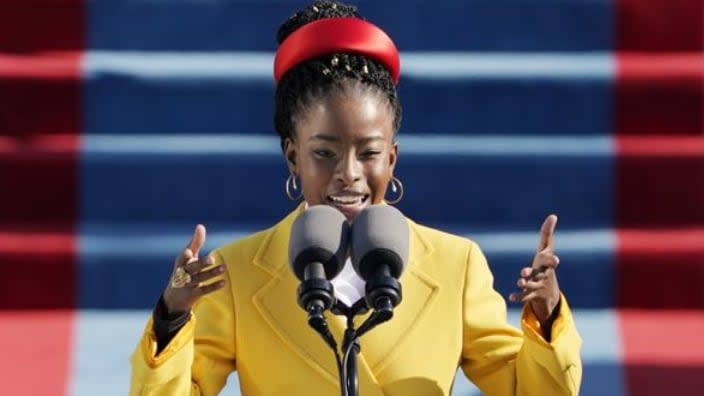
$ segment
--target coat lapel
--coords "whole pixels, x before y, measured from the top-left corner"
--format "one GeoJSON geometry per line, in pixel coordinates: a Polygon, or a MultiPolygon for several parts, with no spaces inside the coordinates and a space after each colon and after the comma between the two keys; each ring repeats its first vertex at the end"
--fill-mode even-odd
{"type": "MultiPolygon", "coordinates": [[[[302,204],[271,230],[255,256],[254,263],[270,275],[271,279],[256,292],[253,298],[253,302],[256,308],[282,341],[308,365],[328,381],[335,385],[339,383],[336,363],[333,353],[320,337],[308,326],[306,313],[297,305],[296,299],[299,282],[288,268],[288,245],[292,223],[304,208],[302,204]]],[[[409,332],[431,304],[438,288],[437,284],[421,270],[422,263],[432,250],[431,246],[419,235],[416,225],[409,221],[411,228],[411,241],[408,267],[401,278],[403,293],[403,301],[395,310],[394,318],[390,322],[384,323],[362,337],[362,349],[358,363],[360,388],[365,394],[379,396],[383,395],[375,376],[394,359],[400,348],[413,346],[402,345],[409,332]]],[[[341,342],[345,326],[344,318],[335,316],[327,312],[328,324],[335,339],[341,342]]],[[[357,326],[365,319],[366,315],[356,319],[357,326]]]]}
{"type": "Polygon", "coordinates": [[[411,238],[409,262],[400,280],[402,287],[402,301],[394,310],[394,315],[391,320],[378,326],[361,338],[362,346],[362,352],[373,373],[379,375],[389,363],[393,361],[403,349],[415,347],[405,343],[417,323],[421,322],[423,317],[432,305],[439,288],[438,284],[428,275],[422,269],[428,256],[432,251],[432,246],[420,234],[416,225],[409,221],[411,229],[411,238]]]}
{"type": "MultiPolygon", "coordinates": [[[[271,230],[270,234],[262,244],[254,259],[254,264],[260,267],[272,277],[253,297],[253,302],[256,308],[283,342],[308,365],[322,376],[333,384],[339,384],[336,362],[333,353],[317,333],[307,325],[307,314],[297,305],[297,288],[300,282],[288,268],[288,249],[291,226],[296,217],[304,210],[303,204],[271,230]]],[[[343,322],[328,316],[328,324],[336,340],[340,340],[343,332],[343,322]]]]}

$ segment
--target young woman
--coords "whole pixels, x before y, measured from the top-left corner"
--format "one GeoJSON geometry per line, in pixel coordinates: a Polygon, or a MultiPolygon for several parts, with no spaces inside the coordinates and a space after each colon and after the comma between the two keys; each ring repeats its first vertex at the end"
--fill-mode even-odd
{"type": "MultiPolygon", "coordinates": [[[[327,345],[306,325],[306,313],[297,306],[295,295],[299,282],[287,267],[287,250],[292,221],[309,205],[330,205],[338,209],[351,221],[368,205],[383,204],[389,186],[402,194],[402,184],[393,174],[400,150],[395,138],[401,119],[401,106],[396,89],[399,73],[398,53],[390,38],[377,27],[361,19],[354,7],[328,0],[318,1],[293,15],[278,30],[279,45],[275,62],[276,96],[275,124],[290,173],[284,189],[289,198],[305,200],[297,209],[273,227],[215,250],[209,255],[198,255],[205,239],[205,228],[199,224],[189,245],[176,260],[172,276],[132,358],[131,395],[215,395],[224,387],[226,377],[237,369],[243,395],[339,395],[337,364],[327,345]]],[[[393,318],[362,337],[359,361],[360,395],[449,395],[458,366],[487,395],[577,395],[581,381],[580,340],[566,301],[559,290],[555,270],[559,262],[551,239],[558,219],[551,214],[543,224],[538,248],[532,267],[521,269],[517,284],[520,291],[511,295],[511,300],[523,302],[522,331],[507,325],[505,301],[493,288],[493,279],[486,261],[477,243],[408,221],[411,235],[408,267],[401,278],[404,297],[393,318]]],[[[362,281],[347,268],[335,283],[338,298],[353,302],[364,294],[362,281]]],[[[338,341],[344,329],[344,318],[331,316],[327,320],[338,341]]]]}

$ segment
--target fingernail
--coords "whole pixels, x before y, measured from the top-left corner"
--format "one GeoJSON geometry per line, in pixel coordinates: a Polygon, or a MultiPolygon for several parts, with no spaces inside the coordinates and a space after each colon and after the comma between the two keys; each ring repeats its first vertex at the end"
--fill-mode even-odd
{"type": "Polygon", "coordinates": [[[225,269],[224,265],[220,265],[217,270],[217,271],[221,273],[225,271],[225,269]]]}
{"type": "Polygon", "coordinates": [[[213,260],[212,256],[207,256],[206,259],[206,263],[209,264],[213,264],[213,260]]]}

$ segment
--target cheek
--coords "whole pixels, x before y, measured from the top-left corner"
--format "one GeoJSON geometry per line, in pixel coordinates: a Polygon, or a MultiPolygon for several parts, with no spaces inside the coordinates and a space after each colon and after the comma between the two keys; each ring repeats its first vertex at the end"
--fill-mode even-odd
{"type": "Polygon", "coordinates": [[[320,196],[324,195],[327,189],[327,185],[330,181],[334,172],[334,170],[323,161],[319,161],[312,158],[307,158],[300,162],[299,174],[303,188],[304,195],[307,202],[311,204],[319,203],[320,196]]]}
{"type": "Polygon", "coordinates": [[[379,161],[369,168],[367,174],[367,182],[374,195],[374,203],[378,203],[384,198],[391,176],[391,169],[386,162],[379,161]]]}

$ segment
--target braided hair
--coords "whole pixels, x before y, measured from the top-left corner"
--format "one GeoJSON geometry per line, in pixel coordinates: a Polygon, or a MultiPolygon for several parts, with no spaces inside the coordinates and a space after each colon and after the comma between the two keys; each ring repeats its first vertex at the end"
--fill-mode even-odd
{"type": "MultiPolygon", "coordinates": [[[[398,132],[401,119],[401,106],[391,74],[380,62],[357,54],[335,53],[312,59],[297,65],[282,76],[276,88],[274,122],[283,149],[286,138],[295,139],[295,117],[314,100],[337,90],[343,91],[352,84],[359,84],[364,88],[388,98],[390,108],[394,114],[393,131],[398,132]]],[[[309,23],[320,19],[350,17],[364,19],[358,13],[356,7],[344,4],[334,0],[317,0],[307,7],[297,12],[281,25],[276,36],[279,45],[297,29],[309,23]]]]}

